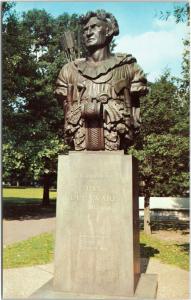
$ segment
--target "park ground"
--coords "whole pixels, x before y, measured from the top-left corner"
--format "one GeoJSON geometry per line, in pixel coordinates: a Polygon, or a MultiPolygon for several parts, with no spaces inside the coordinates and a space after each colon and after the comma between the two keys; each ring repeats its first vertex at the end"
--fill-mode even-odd
{"type": "MultiPolygon", "coordinates": [[[[3,196],[4,196],[3,209],[4,214],[3,225],[3,265],[4,269],[3,276],[3,292],[4,298],[25,298],[29,296],[42,285],[52,278],[53,274],[54,235],[55,227],[55,204],[56,192],[51,190],[51,205],[45,209],[41,205],[41,201],[42,189],[4,189],[3,196]],[[23,287],[23,279],[25,282],[25,287],[23,287]]],[[[152,236],[147,236],[141,231],[141,266],[142,272],[158,274],[159,280],[158,294],[157,299],[189,299],[188,288],[189,272],[189,230],[167,230],[153,231],[152,236]]]]}

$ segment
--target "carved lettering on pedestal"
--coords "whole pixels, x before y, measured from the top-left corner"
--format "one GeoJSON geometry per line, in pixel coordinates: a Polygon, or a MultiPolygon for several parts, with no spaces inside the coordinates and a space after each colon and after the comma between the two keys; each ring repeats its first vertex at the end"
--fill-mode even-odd
{"type": "Polygon", "coordinates": [[[90,184],[92,185],[89,185],[87,184],[85,188],[86,191],[89,192],[100,192],[101,188],[100,190],[100,185],[98,186],[90,184]]]}
{"type": "Polygon", "coordinates": [[[79,245],[81,250],[108,250],[108,246],[107,248],[109,238],[107,235],[101,234],[90,235],[86,234],[81,234],[80,237],[79,241],[79,245]]]}
{"type": "Polygon", "coordinates": [[[99,195],[95,195],[91,197],[89,197],[88,208],[91,209],[112,209],[113,205],[116,201],[116,197],[112,194],[106,193],[108,194],[99,195]]]}
{"type": "Polygon", "coordinates": [[[75,208],[79,203],[83,201],[85,203],[87,203],[87,209],[112,209],[114,206],[118,201],[118,194],[115,192],[107,192],[104,190],[100,190],[100,188],[98,192],[97,186],[87,186],[84,193],[84,191],[83,191],[78,190],[69,194],[67,198],[69,202],[68,202],[71,209],[75,208]]]}

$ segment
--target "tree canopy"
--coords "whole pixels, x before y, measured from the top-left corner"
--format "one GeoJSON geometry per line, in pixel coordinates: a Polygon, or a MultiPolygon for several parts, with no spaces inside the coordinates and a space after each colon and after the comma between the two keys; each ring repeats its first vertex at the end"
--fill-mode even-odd
{"type": "MultiPolygon", "coordinates": [[[[157,81],[149,85],[151,90],[148,96],[143,98],[141,103],[142,121],[142,125],[141,134],[138,138],[135,145],[128,151],[138,158],[139,164],[140,181],[142,186],[141,190],[145,200],[145,210],[144,227],[146,232],[150,233],[151,229],[150,227],[149,202],[150,196],[188,196],[189,192],[189,97],[190,93],[189,74],[189,39],[185,36],[184,43],[184,51],[182,59],[182,76],[179,78],[173,78],[167,69],[157,81]]],[[[186,22],[189,26],[189,3],[182,7],[177,6],[173,12],[176,22],[186,22]]],[[[166,20],[170,16],[170,12],[162,13],[161,17],[166,20]]]]}
{"type": "Polygon", "coordinates": [[[23,14],[20,20],[15,12],[11,12],[12,6],[7,6],[6,20],[4,20],[3,27],[3,91],[2,95],[3,105],[3,155],[4,181],[20,181],[21,184],[32,183],[36,180],[38,181],[44,178],[54,179],[56,174],[56,163],[58,154],[67,151],[67,147],[63,142],[63,112],[54,95],[54,85],[59,71],[63,64],[67,62],[65,55],[61,47],[60,40],[63,30],[69,29],[77,30],[77,15],[72,15],[64,14],[55,19],[44,10],[33,10],[23,14]]]}

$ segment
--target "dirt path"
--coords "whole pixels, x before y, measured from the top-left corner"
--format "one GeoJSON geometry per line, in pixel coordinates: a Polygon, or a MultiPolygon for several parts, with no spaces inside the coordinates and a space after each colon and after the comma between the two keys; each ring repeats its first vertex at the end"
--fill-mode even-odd
{"type": "Polygon", "coordinates": [[[189,230],[176,230],[178,231],[170,230],[159,230],[157,231],[153,231],[152,236],[153,238],[157,238],[161,240],[163,240],[169,242],[186,243],[190,242],[189,241],[189,230]]]}

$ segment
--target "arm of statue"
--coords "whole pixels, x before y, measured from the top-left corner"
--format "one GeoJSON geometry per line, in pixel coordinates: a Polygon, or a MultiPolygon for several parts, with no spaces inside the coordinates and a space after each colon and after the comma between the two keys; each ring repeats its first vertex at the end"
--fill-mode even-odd
{"type": "Polygon", "coordinates": [[[63,67],[60,72],[56,82],[56,88],[55,93],[57,96],[59,102],[62,106],[64,111],[64,139],[66,144],[70,145],[71,149],[75,148],[74,147],[74,141],[76,133],[80,126],[81,114],[81,105],[75,100],[77,99],[74,94],[75,92],[75,88],[74,84],[75,80],[75,72],[72,61],[63,67]]]}
{"type": "Polygon", "coordinates": [[[136,63],[135,63],[133,64],[132,65],[131,72],[132,76],[130,89],[130,93],[132,106],[132,114],[134,122],[134,126],[138,128],[139,128],[141,122],[140,113],[140,98],[141,96],[145,96],[148,92],[149,90],[147,84],[147,80],[145,75],[143,71],[140,66],[136,63]]]}
{"type": "Polygon", "coordinates": [[[69,102],[71,99],[72,98],[70,85],[68,82],[68,69],[66,64],[61,70],[58,76],[56,83],[55,95],[56,95],[58,102],[63,109],[64,115],[64,128],[66,128],[67,116],[67,115],[69,108],[69,102]]]}

